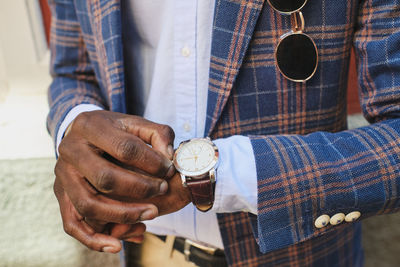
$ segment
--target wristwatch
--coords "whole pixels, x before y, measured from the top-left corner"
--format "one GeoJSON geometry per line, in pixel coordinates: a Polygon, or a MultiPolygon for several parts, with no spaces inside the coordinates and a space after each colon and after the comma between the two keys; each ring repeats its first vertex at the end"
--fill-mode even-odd
{"type": "Polygon", "coordinates": [[[216,168],[218,161],[218,150],[215,144],[208,138],[196,138],[185,141],[180,144],[174,155],[173,162],[177,171],[180,173],[183,185],[189,189],[193,203],[197,208],[199,210],[203,212],[210,210],[214,204],[215,178],[216,168]]]}

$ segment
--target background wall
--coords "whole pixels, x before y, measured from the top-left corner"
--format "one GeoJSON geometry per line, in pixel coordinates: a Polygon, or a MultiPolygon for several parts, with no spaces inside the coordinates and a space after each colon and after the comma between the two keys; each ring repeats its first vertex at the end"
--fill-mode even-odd
{"type": "Polygon", "coordinates": [[[22,72],[38,63],[44,56],[47,50],[47,46],[45,38],[45,32],[43,28],[42,17],[39,4],[36,0],[2,0],[0,3],[0,34],[1,32],[0,39],[4,53],[4,62],[7,68],[8,75],[18,75],[22,72]]]}
{"type": "Polygon", "coordinates": [[[5,96],[8,90],[6,74],[6,68],[4,62],[3,51],[1,41],[0,44],[0,102],[5,100],[5,96]]]}

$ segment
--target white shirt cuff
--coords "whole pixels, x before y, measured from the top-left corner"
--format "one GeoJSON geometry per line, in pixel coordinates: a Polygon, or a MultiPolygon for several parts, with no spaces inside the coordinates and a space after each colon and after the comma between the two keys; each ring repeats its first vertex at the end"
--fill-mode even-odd
{"type": "Polygon", "coordinates": [[[227,138],[214,140],[214,142],[218,148],[219,152],[219,159],[216,176],[215,200],[212,210],[218,213],[227,213],[243,211],[244,212],[250,212],[257,215],[257,176],[255,160],[252,146],[249,138],[244,136],[234,136],[227,138]]]}
{"type": "Polygon", "coordinates": [[[74,107],[74,108],[70,110],[64,119],[58,130],[57,135],[56,141],[57,155],[58,157],[59,153],[58,148],[61,142],[65,132],[69,125],[80,113],[93,111],[98,110],[103,110],[100,107],[92,104],[81,104],[74,107]]]}

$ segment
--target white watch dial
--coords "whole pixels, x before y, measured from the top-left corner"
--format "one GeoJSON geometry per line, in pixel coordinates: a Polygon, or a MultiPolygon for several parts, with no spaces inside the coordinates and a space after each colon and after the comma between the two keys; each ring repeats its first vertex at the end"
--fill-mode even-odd
{"type": "Polygon", "coordinates": [[[201,140],[197,140],[186,143],[182,146],[177,156],[176,160],[180,168],[188,172],[196,172],[204,170],[208,167],[214,159],[215,154],[213,146],[210,144],[201,140]]]}

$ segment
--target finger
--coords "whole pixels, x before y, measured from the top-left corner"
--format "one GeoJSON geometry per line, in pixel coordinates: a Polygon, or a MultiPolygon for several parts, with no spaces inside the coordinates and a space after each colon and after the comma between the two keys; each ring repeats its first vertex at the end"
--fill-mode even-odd
{"type": "Polygon", "coordinates": [[[99,154],[99,151],[103,151],[110,155],[114,158],[123,163],[130,166],[134,166],[153,176],[162,178],[166,177],[168,178],[172,176],[175,170],[171,161],[144,143],[140,138],[121,131],[118,131],[114,129],[112,133],[111,130],[106,130],[105,133],[99,133],[89,138],[90,143],[77,137],[67,136],[61,143],[59,147],[60,156],[67,158],[75,158],[76,160],[80,160],[84,159],[80,153],[90,150],[99,154]]]}
{"type": "Polygon", "coordinates": [[[138,122],[131,117],[128,117],[121,120],[122,127],[126,132],[131,133],[137,136],[145,142],[151,145],[154,149],[158,151],[168,158],[172,159],[174,152],[173,147],[175,136],[173,129],[169,125],[157,124],[147,120],[143,119],[138,122]]]}
{"type": "Polygon", "coordinates": [[[145,174],[131,171],[118,166],[106,160],[92,150],[85,148],[85,144],[76,144],[78,152],[73,155],[71,154],[67,154],[59,158],[56,169],[65,168],[72,172],[74,171],[67,164],[63,164],[64,159],[78,170],[80,174],[86,178],[98,191],[110,196],[127,197],[135,199],[143,199],[166,193],[168,189],[168,184],[165,180],[152,177],[145,174]],[[85,159],[84,161],[80,159],[85,159]]]}
{"type": "MultiPolygon", "coordinates": [[[[125,224],[132,224],[137,222],[140,220],[149,220],[155,218],[158,214],[158,210],[156,206],[152,204],[142,203],[144,204],[122,202],[108,198],[98,193],[78,172],[69,171],[67,172],[59,172],[58,175],[65,190],[79,214],[86,218],[93,220],[125,224]]],[[[69,165],[64,169],[69,169],[69,165]]]]}
{"type": "Polygon", "coordinates": [[[110,228],[110,235],[116,238],[121,239],[121,237],[125,234],[130,231],[130,230],[133,225],[127,224],[113,224],[110,228]]]}
{"type": "MultiPolygon", "coordinates": [[[[122,114],[113,112],[112,114],[115,120],[113,125],[117,128],[123,131],[137,136],[142,140],[149,144],[156,150],[160,152],[168,158],[172,159],[173,155],[173,146],[175,135],[174,131],[170,126],[156,123],[150,121],[138,116],[122,114]]],[[[103,111],[99,111],[96,113],[91,113],[91,115],[100,116],[109,115],[109,112],[103,111]]]]}
{"type": "Polygon", "coordinates": [[[137,200],[136,203],[141,203],[139,202],[147,203],[151,203],[157,206],[158,210],[158,216],[160,216],[171,213],[177,211],[181,209],[191,202],[191,196],[190,192],[187,188],[182,185],[181,178],[179,173],[178,173],[169,180],[169,188],[168,193],[162,196],[152,197],[154,198],[143,200],[137,200]]]}
{"type": "MultiPolygon", "coordinates": [[[[139,130],[138,125],[136,128],[136,132],[134,133],[126,131],[128,129],[122,121],[125,119],[116,120],[108,125],[104,125],[104,118],[101,117],[102,113],[93,113],[80,116],[76,118],[72,127],[83,137],[96,147],[106,152],[123,163],[137,167],[152,175],[159,177],[163,177],[166,175],[172,164],[170,160],[160,152],[158,152],[147,145],[142,137],[146,137],[145,130],[139,130]],[[90,116],[91,120],[88,120],[87,116],[90,116]]],[[[142,119],[137,119],[137,117],[131,116],[121,115],[122,118],[127,118],[132,117],[136,118],[136,123],[143,125],[142,119]]],[[[65,147],[61,145],[60,151],[61,150],[65,147]]],[[[156,147],[159,145],[156,141],[156,147]]],[[[151,139],[151,137],[147,137],[147,139],[151,139]]],[[[164,146],[167,147],[168,143],[164,146]]]]}
{"type": "Polygon", "coordinates": [[[130,237],[132,238],[121,239],[128,242],[140,244],[143,243],[144,239],[144,235],[139,235],[141,236],[130,237]]]}
{"type": "Polygon", "coordinates": [[[71,202],[67,194],[63,190],[59,180],[58,181],[57,177],[54,186],[54,191],[56,196],[59,203],[60,210],[64,228],[65,232],[76,239],[89,248],[93,250],[104,252],[116,253],[120,251],[122,247],[118,239],[114,237],[99,233],[97,233],[84,221],[82,216],[78,214],[71,202]]]}
{"type": "Polygon", "coordinates": [[[103,233],[108,234],[107,229],[107,227],[108,223],[104,221],[100,221],[88,218],[84,218],[85,222],[96,232],[99,233],[103,233]]]}
{"type": "Polygon", "coordinates": [[[122,240],[126,240],[132,238],[141,237],[144,233],[146,229],[146,226],[142,223],[137,223],[132,225],[124,224],[115,224],[111,227],[110,231],[110,235],[114,237],[122,240]]]}

